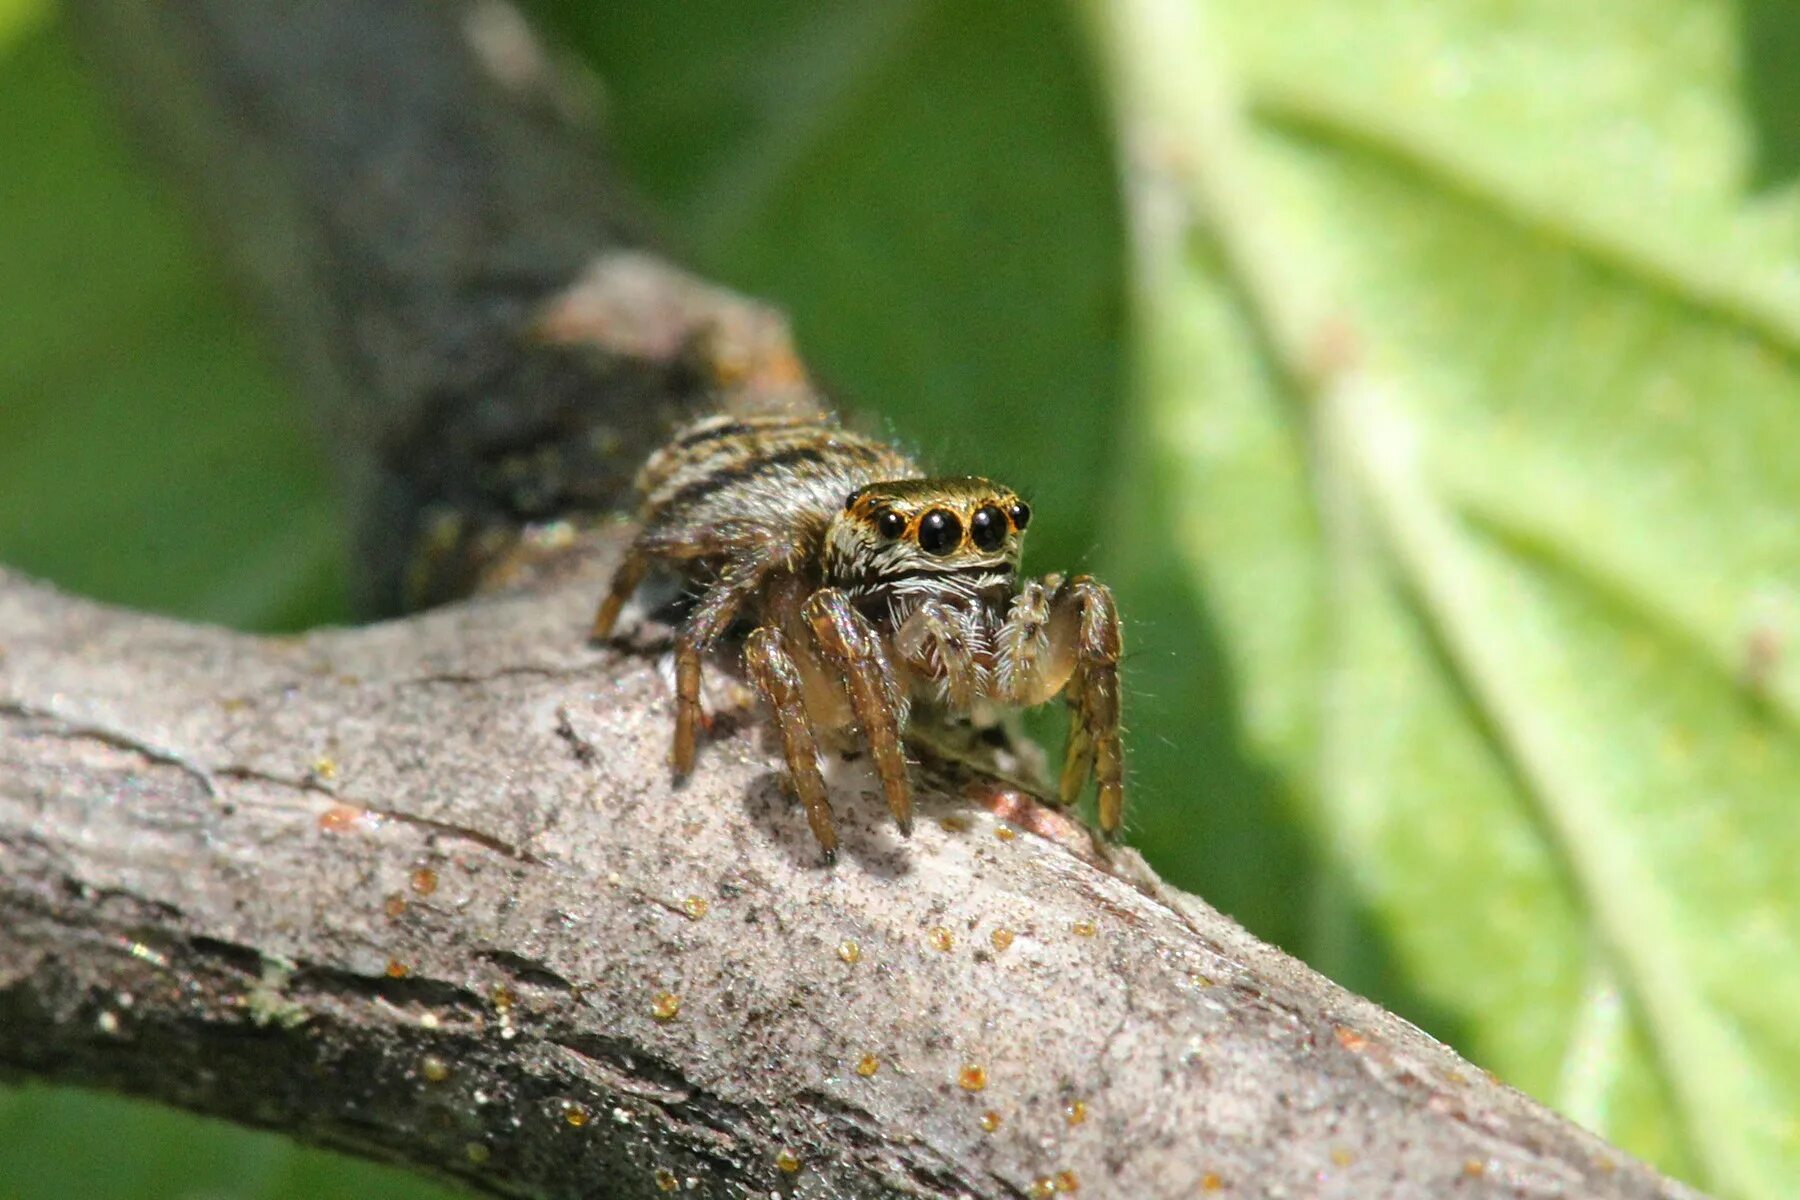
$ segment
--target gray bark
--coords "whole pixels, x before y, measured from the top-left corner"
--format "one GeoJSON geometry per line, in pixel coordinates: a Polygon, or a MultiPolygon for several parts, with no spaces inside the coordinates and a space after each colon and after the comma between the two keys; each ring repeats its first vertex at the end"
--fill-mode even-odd
{"type": "Polygon", "coordinates": [[[710,674],[716,725],[691,782],[674,787],[665,766],[669,697],[654,654],[587,646],[584,628],[620,534],[541,520],[604,511],[642,446],[693,405],[788,403],[802,384],[777,317],[621,250],[617,201],[542,70],[490,4],[242,0],[79,4],[86,43],[141,110],[149,140],[191,180],[318,402],[365,518],[370,602],[386,609],[486,582],[481,596],[384,625],[267,640],[104,608],[0,572],[0,1071],[128,1092],[518,1196],[1028,1196],[1359,1195],[1691,1196],[1158,880],[1130,850],[1100,857],[1080,827],[971,765],[920,750],[920,830],[902,841],[853,763],[835,787],[845,852],[828,871],[777,778],[778,755],[723,658],[710,674]]]}
{"type": "Polygon", "coordinates": [[[581,638],[600,579],[591,560],[573,555],[515,589],[373,628],[267,641],[98,607],[10,577],[0,591],[0,1064],[47,1078],[112,1087],[458,1177],[498,1195],[655,1196],[669,1179],[699,1195],[1017,1197],[1066,1171],[1092,1196],[1196,1196],[1211,1178],[1235,1195],[1642,1196],[1686,1194],[1188,897],[1165,887],[1127,850],[1108,868],[1073,824],[966,770],[927,761],[918,833],[901,841],[874,789],[853,776],[836,793],[845,852],[825,870],[800,813],[778,788],[776,750],[718,670],[720,719],[690,785],[673,788],[664,765],[670,697],[651,656],[587,648],[581,638]]]}

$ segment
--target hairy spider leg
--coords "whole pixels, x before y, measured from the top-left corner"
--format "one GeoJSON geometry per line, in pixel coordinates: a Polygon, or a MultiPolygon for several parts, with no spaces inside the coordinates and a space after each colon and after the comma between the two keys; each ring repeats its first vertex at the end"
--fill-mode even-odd
{"type": "Polygon", "coordinates": [[[802,607],[802,616],[827,662],[841,672],[853,710],[871,750],[889,807],[903,835],[912,831],[911,795],[900,735],[908,707],[875,629],[842,592],[828,587],[813,593],[802,607]]]}
{"type": "Polygon", "coordinates": [[[766,625],[753,631],[745,645],[745,663],[754,684],[774,715],[792,785],[804,808],[811,830],[820,845],[826,865],[836,862],[837,836],[825,784],[819,768],[818,748],[804,703],[805,684],[800,669],[785,644],[786,639],[778,628],[766,625]]]}
{"type": "Polygon", "coordinates": [[[1074,652],[1075,669],[1067,691],[1072,709],[1070,734],[1059,791],[1064,804],[1073,802],[1090,773],[1096,781],[1098,818],[1102,833],[1113,839],[1120,834],[1123,818],[1123,771],[1117,665],[1123,648],[1116,606],[1110,589],[1085,575],[1072,577],[1058,591],[1052,607],[1072,606],[1078,614],[1074,652]]]}
{"type": "Polygon", "coordinates": [[[786,547],[761,546],[739,551],[722,571],[719,580],[703,594],[680,628],[675,641],[676,695],[676,727],[669,760],[678,776],[690,773],[694,760],[698,727],[704,722],[700,701],[702,657],[725,634],[744,607],[756,598],[773,574],[787,567],[793,557],[786,547]]]}
{"type": "Polygon", "coordinates": [[[596,613],[590,635],[591,640],[603,639],[610,636],[625,603],[641,584],[650,563],[650,557],[635,542],[616,569],[608,593],[603,599],[596,613]]]}
{"type": "Polygon", "coordinates": [[[607,593],[597,610],[590,635],[593,640],[604,639],[610,635],[625,604],[640,586],[652,562],[658,559],[674,562],[722,557],[729,561],[749,553],[757,545],[753,535],[728,527],[710,530],[707,536],[692,540],[684,540],[678,532],[662,529],[652,524],[639,533],[616,569],[607,593]]]}

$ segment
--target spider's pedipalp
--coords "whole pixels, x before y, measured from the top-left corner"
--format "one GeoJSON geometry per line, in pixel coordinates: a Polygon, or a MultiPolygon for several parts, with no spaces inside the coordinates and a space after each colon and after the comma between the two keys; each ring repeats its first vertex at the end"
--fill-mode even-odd
{"type": "Polygon", "coordinates": [[[996,660],[994,670],[996,689],[1005,701],[1022,708],[1044,703],[1061,691],[1074,669],[1074,648],[1071,636],[1056,637],[1053,601],[1063,577],[1055,575],[1027,582],[1012,601],[1005,620],[995,636],[996,660]]]}
{"type": "Polygon", "coordinates": [[[921,672],[941,679],[944,701],[953,711],[969,711],[985,692],[985,674],[978,658],[981,648],[976,642],[980,632],[968,618],[967,611],[941,601],[931,600],[921,604],[901,626],[894,638],[897,656],[921,672]]]}

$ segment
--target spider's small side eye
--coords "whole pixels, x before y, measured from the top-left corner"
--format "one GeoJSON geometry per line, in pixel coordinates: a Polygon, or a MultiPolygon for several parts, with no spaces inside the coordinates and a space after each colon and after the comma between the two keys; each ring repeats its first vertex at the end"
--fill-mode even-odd
{"type": "Polygon", "coordinates": [[[898,538],[906,531],[906,519],[898,513],[890,510],[879,514],[876,522],[879,533],[884,537],[890,539],[898,538]]]}
{"type": "Polygon", "coordinates": [[[949,553],[959,544],[962,534],[962,528],[959,520],[953,513],[942,509],[934,509],[927,512],[921,519],[919,524],[918,541],[921,548],[932,555],[941,556],[949,553]]]}
{"type": "Polygon", "coordinates": [[[1019,501],[1010,506],[1008,513],[1015,528],[1022,531],[1027,527],[1031,517],[1031,507],[1023,501],[1019,501]]]}
{"type": "Polygon", "coordinates": [[[844,508],[846,512],[853,510],[857,502],[863,494],[863,489],[860,488],[849,493],[844,502],[844,508]]]}
{"type": "Polygon", "coordinates": [[[1006,515],[996,506],[988,505],[977,510],[970,519],[970,535],[977,547],[986,551],[996,550],[1004,544],[1009,532],[1006,515]]]}

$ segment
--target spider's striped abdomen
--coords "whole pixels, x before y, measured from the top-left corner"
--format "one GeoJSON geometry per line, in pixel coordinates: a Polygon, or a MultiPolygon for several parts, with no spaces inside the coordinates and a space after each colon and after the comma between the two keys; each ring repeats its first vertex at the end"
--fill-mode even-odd
{"type": "Polygon", "coordinates": [[[820,536],[849,493],[875,481],[915,479],[920,471],[910,459],[891,447],[813,418],[716,416],[689,425],[647,463],[637,480],[646,525],[674,542],[709,530],[775,527],[791,530],[798,525],[814,527],[820,536]]]}

